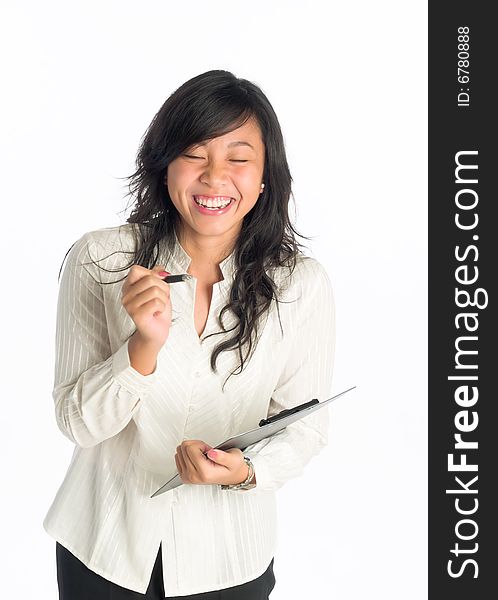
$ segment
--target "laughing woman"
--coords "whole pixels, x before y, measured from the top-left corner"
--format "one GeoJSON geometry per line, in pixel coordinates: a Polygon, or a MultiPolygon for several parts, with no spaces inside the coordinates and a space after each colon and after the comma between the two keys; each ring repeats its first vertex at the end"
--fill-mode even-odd
{"type": "Polygon", "coordinates": [[[328,443],[328,410],[317,411],[243,450],[209,451],[227,438],[257,427],[260,420],[314,398],[327,399],[331,386],[335,333],[333,294],[329,278],[321,263],[303,253],[287,214],[292,182],[279,123],[271,104],[256,84],[217,69],[197,76],[183,84],[164,103],[145,132],[128,186],[137,203],[125,224],[87,232],[71,246],[61,280],[57,310],[55,382],[53,392],[57,425],[76,446],[68,470],[43,523],[46,530],[55,540],[59,598],[65,600],[192,597],[198,599],[267,600],[275,584],[273,566],[277,540],[276,491],[290,479],[298,477],[312,457],[328,443]],[[153,492],[178,471],[183,485],[151,499],[153,492]],[[163,279],[169,274],[191,274],[187,280],[169,284],[163,279]]]}

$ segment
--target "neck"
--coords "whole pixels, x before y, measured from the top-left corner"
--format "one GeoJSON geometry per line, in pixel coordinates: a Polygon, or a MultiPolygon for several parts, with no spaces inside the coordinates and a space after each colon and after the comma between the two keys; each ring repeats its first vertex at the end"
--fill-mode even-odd
{"type": "Polygon", "coordinates": [[[234,247],[236,239],[231,231],[219,236],[214,235],[210,236],[202,235],[188,226],[180,224],[177,231],[177,236],[179,241],[183,248],[190,257],[191,261],[188,270],[189,273],[201,279],[217,281],[222,280],[223,276],[219,265],[224,259],[230,255],[234,247]]]}

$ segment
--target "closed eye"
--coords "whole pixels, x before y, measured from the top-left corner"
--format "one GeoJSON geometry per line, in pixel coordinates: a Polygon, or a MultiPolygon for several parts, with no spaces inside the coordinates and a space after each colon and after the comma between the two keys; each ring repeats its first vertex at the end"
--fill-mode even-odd
{"type": "MultiPolygon", "coordinates": [[[[191,154],[186,154],[182,155],[185,156],[187,158],[198,158],[199,160],[203,160],[204,157],[200,156],[194,156],[191,154]]],[[[229,159],[233,162],[248,162],[250,161],[246,160],[231,158],[233,159],[229,159]]]]}
{"type": "MultiPolygon", "coordinates": [[[[185,154],[183,155],[187,158],[196,159],[203,159],[203,157],[196,156],[185,154]]],[[[248,162],[248,160],[236,159],[231,159],[232,162],[237,162],[241,163],[248,162]]]]}

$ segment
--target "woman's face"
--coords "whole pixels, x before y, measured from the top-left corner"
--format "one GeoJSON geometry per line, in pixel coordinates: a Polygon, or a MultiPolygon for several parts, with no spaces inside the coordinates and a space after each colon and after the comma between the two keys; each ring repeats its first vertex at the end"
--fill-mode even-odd
{"type": "Polygon", "coordinates": [[[222,236],[231,240],[237,237],[242,226],[242,219],[255,205],[262,190],[261,186],[264,167],[265,149],[259,126],[252,117],[242,126],[231,132],[210,140],[192,146],[168,165],[166,182],[171,200],[181,216],[182,224],[187,230],[192,229],[198,234],[210,236],[222,236]]]}

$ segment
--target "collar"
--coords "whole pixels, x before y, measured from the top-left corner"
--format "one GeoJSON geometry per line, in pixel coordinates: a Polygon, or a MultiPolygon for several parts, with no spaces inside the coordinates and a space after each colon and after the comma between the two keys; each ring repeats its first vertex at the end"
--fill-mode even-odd
{"type": "MultiPolygon", "coordinates": [[[[172,261],[179,270],[179,272],[186,272],[192,260],[180,243],[177,236],[176,231],[174,231],[174,246],[169,260],[172,261]]],[[[231,251],[233,252],[221,262],[218,264],[225,280],[228,281],[232,279],[235,273],[235,251],[231,251]]]]}

